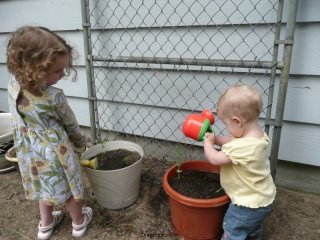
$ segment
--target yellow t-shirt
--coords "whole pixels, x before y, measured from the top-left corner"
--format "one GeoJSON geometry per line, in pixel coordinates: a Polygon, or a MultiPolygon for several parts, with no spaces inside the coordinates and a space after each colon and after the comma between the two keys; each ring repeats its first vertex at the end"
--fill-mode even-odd
{"type": "Polygon", "coordinates": [[[268,157],[268,152],[267,148],[269,143],[269,137],[265,134],[262,138],[249,137],[241,138],[236,138],[228,143],[223,145],[221,150],[228,156],[232,163],[222,166],[220,174],[221,184],[233,203],[237,205],[252,208],[266,207],[273,202],[276,194],[276,188],[270,172],[270,163],[268,157]]]}

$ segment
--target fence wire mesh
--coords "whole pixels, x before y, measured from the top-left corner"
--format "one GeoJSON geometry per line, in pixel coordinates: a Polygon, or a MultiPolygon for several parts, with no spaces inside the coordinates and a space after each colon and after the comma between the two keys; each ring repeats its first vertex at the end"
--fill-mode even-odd
{"type": "MultiPolygon", "coordinates": [[[[92,95],[95,117],[96,141],[106,140],[127,139],[133,140],[141,144],[147,155],[173,159],[177,148],[184,147],[184,158],[203,159],[202,145],[184,136],[181,128],[186,116],[191,113],[199,113],[205,108],[215,113],[217,100],[227,87],[240,83],[254,86],[262,93],[264,105],[261,121],[262,125],[268,128],[271,111],[274,100],[274,83],[281,66],[278,61],[278,47],[274,43],[279,38],[281,13],[278,0],[213,1],[209,0],[193,1],[168,0],[164,1],[120,0],[99,0],[95,1],[86,1],[86,13],[90,22],[88,34],[88,55],[90,59],[92,95]]],[[[222,123],[216,116],[216,122],[212,127],[216,134],[226,133],[222,123]]]]}

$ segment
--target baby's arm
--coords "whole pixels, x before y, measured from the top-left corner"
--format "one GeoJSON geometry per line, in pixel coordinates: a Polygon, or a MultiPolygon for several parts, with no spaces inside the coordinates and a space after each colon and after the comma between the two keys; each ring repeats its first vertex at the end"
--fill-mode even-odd
{"type": "Polygon", "coordinates": [[[215,136],[215,135],[211,133],[207,133],[205,134],[204,145],[204,149],[205,155],[209,162],[215,165],[223,165],[231,163],[231,160],[221,151],[217,151],[213,146],[213,144],[222,145],[225,143],[230,141],[230,137],[226,136],[215,136]]]}
{"type": "Polygon", "coordinates": [[[229,142],[230,142],[231,138],[230,136],[214,136],[214,144],[220,146],[221,146],[229,142]]]}

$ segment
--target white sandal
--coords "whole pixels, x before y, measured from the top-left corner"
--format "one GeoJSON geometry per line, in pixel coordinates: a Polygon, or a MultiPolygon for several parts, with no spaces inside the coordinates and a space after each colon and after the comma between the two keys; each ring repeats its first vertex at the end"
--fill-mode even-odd
{"type": "Polygon", "coordinates": [[[39,222],[38,229],[38,239],[41,240],[46,240],[50,238],[53,232],[55,227],[61,222],[64,216],[64,212],[62,211],[53,211],[52,214],[53,218],[53,222],[47,226],[40,226],[42,225],[42,221],[39,222]]]}
{"type": "Polygon", "coordinates": [[[89,224],[92,219],[93,213],[92,209],[89,207],[84,207],[83,206],[82,211],[84,218],[83,224],[77,225],[73,223],[72,224],[73,229],[72,232],[72,237],[82,237],[85,233],[87,229],[88,224],[89,224]]]}

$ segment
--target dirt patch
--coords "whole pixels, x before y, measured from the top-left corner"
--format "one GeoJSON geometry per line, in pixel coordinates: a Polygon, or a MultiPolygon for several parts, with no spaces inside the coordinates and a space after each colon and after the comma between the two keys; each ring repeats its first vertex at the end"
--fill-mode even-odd
{"type": "MultiPolygon", "coordinates": [[[[108,210],[101,207],[96,203],[95,199],[90,196],[91,188],[87,182],[85,203],[93,208],[94,217],[83,240],[96,239],[100,240],[157,239],[174,240],[179,238],[175,237],[172,232],[170,218],[170,213],[168,205],[168,200],[162,188],[162,178],[166,169],[174,164],[158,159],[148,158],[143,160],[143,170],[140,194],[138,200],[131,206],[127,208],[119,210],[108,210]]],[[[316,240],[320,239],[320,223],[319,219],[320,205],[320,196],[301,192],[297,192],[279,187],[273,211],[264,224],[264,231],[265,239],[276,240],[301,240],[305,239],[312,240],[316,240]]],[[[0,239],[10,240],[31,239],[36,239],[37,227],[39,220],[38,206],[36,201],[29,201],[25,200],[24,194],[19,174],[16,170],[10,173],[0,174],[0,239]]],[[[58,226],[52,238],[54,240],[67,239],[71,239],[71,220],[68,213],[60,225],[58,226]]]]}

